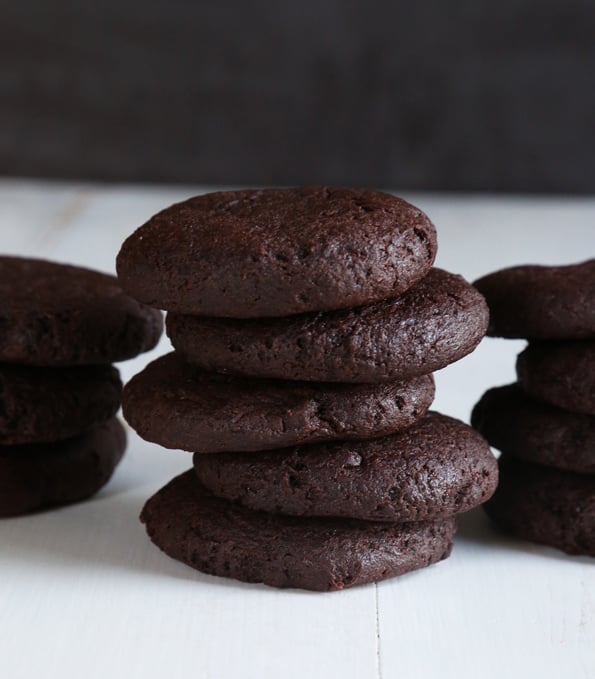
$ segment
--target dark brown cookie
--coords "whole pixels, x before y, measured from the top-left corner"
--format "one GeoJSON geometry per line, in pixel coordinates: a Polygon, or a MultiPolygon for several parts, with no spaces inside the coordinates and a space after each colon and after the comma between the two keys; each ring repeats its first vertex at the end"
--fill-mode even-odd
{"type": "Polygon", "coordinates": [[[595,416],[574,413],[537,401],[526,395],[518,385],[512,384],[491,389],[484,394],[473,410],[471,420],[473,426],[484,435],[490,444],[508,455],[544,465],[581,473],[595,474],[595,416]]]}
{"type": "Polygon", "coordinates": [[[0,312],[0,362],[52,366],[56,366],[110,363],[130,358],[153,347],[162,333],[162,318],[160,312],[143,306],[123,293],[115,277],[82,268],[40,260],[9,257],[0,257],[0,296],[3,300],[0,312]]]}
{"type": "Polygon", "coordinates": [[[0,364],[0,445],[39,443],[49,443],[78,435],[93,425],[111,418],[119,409],[122,387],[118,371],[111,366],[81,366],[73,368],[47,368],[0,364]]]}
{"type": "Polygon", "coordinates": [[[595,415],[595,341],[584,340],[571,342],[554,342],[532,343],[518,356],[516,368],[519,381],[524,391],[533,397],[551,404],[574,412],[595,415]]]}
{"type": "Polygon", "coordinates": [[[41,444],[22,446],[0,447],[0,517],[16,516],[52,507],[80,501],[91,496],[107,483],[125,451],[126,439],[124,428],[115,417],[104,423],[97,425],[78,437],[50,444],[41,444]]]}
{"type": "Polygon", "coordinates": [[[484,506],[486,512],[497,525],[507,532],[526,540],[551,546],[570,554],[595,556],[595,477],[557,470],[504,457],[499,460],[500,482],[494,496],[484,506]]]}
{"type": "Polygon", "coordinates": [[[276,516],[239,507],[213,496],[197,482],[193,472],[189,471],[176,478],[150,498],[142,511],[141,518],[152,541],[169,556],[205,573],[233,578],[248,582],[261,582],[274,587],[292,587],[318,591],[330,591],[382,580],[430,565],[447,557],[450,553],[456,525],[453,517],[431,522],[394,524],[346,520],[276,516]]]}
{"type": "Polygon", "coordinates": [[[187,314],[239,318],[278,316],[355,306],[397,295],[409,288],[426,274],[434,261],[437,246],[434,226],[424,213],[400,199],[378,191],[321,188],[247,190],[206,194],[172,206],[156,215],[126,240],[117,259],[118,275],[124,289],[135,298],[152,306],[187,314]]]}
{"type": "Polygon", "coordinates": [[[532,265],[512,267],[495,272],[477,280],[474,284],[485,297],[490,310],[490,321],[488,335],[511,338],[543,339],[547,340],[595,338],[595,258],[584,263],[565,266],[542,266],[532,265]]]}
{"type": "Polygon", "coordinates": [[[251,455],[243,453],[225,453],[218,455],[194,455],[195,471],[201,483],[218,496],[256,510],[300,516],[326,516],[397,522],[433,520],[466,511],[488,499],[494,491],[497,483],[497,463],[487,444],[479,434],[460,421],[432,412],[410,428],[395,435],[363,442],[346,441],[338,443],[303,446],[251,455]]]}
{"type": "Polygon", "coordinates": [[[488,311],[482,296],[460,277],[434,268],[421,282],[400,297],[355,309],[316,314],[308,314],[281,319],[236,320],[203,318],[168,313],[167,328],[173,345],[190,362],[212,371],[249,376],[313,381],[366,382],[397,381],[432,372],[459,359],[473,350],[484,335],[488,320],[488,311]]]}
{"type": "Polygon", "coordinates": [[[319,441],[343,439],[365,439],[384,436],[409,427],[426,413],[434,397],[434,382],[431,375],[414,378],[409,382],[353,385],[246,379],[206,372],[187,364],[174,352],[156,360],[127,384],[123,398],[124,415],[133,428],[144,438],[169,448],[179,448],[201,453],[229,451],[257,451],[319,441]]]}

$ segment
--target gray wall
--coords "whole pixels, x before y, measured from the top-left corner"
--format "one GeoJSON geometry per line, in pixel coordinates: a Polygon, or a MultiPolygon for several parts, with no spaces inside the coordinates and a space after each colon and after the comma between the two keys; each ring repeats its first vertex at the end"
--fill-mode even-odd
{"type": "Polygon", "coordinates": [[[400,2],[354,0],[227,2],[109,0],[87,3],[63,0],[0,0],[0,174],[13,175],[250,184],[328,183],[438,189],[585,192],[594,191],[595,123],[595,3],[584,0],[500,0],[400,2]]]}

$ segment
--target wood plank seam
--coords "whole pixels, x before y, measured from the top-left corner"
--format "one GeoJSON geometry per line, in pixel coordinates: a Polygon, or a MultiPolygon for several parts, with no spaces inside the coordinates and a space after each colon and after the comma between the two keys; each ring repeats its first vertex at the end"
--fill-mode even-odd
{"type": "Polygon", "coordinates": [[[379,608],[379,597],[378,584],[374,582],[375,596],[376,629],[375,631],[376,635],[376,673],[377,679],[383,679],[382,671],[381,656],[381,642],[380,631],[379,608]]]}

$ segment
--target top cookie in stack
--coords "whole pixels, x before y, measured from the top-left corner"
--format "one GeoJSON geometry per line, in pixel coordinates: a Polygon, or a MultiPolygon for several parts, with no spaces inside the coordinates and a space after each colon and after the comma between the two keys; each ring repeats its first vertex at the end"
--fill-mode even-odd
{"type": "Polygon", "coordinates": [[[428,410],[435,394],[431,373],[471,352],[486,332],[487,310],[482,296],[460,277],[432,267],[437,247],[435,228],[424,213],[402,200],[383,193],[348,189],[308,188],[226,192],[201,196],[173,206],[155,216],[124,243],[116,265],[123,288],[142,302],[169,310],[167,328],[176,352],[157,360],[127,385],[123,399],[124,415],[141,436],[165,446],[195,451],[194,470],[173,481],[147,503],[142,517],[153,540],[167,553],[205,572],[281,586],[334,589],[389,577],[447,557],[454,531],[454,515],[486,500],[496,485],[496,466],[484,441],[463,424],[428,410]]]}
{"type": "Polygon", "coordinates": [[[316,311],[326,311],[363,305],[399,295],[424,277],[432,266],[437,248],[435,228],[425,214],[404,201],[378,192],[323,188],[247,190],[206,194],[172,206],[156,215],[124,243],[117,261],[118,276],[123,287],[130,295],[147,304],[174,312],[202,316],[238,318],[280,317],[316,311]]]}

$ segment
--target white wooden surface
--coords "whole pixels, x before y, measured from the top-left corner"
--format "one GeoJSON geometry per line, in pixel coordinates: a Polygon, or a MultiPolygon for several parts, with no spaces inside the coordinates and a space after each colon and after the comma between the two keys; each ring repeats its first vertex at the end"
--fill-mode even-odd
{"type": "MultiPolygon", "coordinates": [[[[149,543],[137,517],[144,500],[172,476],[190,466],[189,454],[164,450],[138,439],[131,431],[127,456],[110,484],[92,501],[45,514],[0,521],[0,675],[3,679],[100,678],[300,679],[331,678],[351,679],[517,677],[592,679],[595,675],[595,561],[504,538],[493,533],[480,510],[464,517],[452,557],[439,565],[391,581],[332,594],[281,591],[201,575],[164,556],[149,543]]],[[[82,264],[110,272],[122,239],[158,209],[200,191],[196,188],[76,185],[0,180],[0,251],[82,264]]],[[[471,279],[514,262],[568,263],[595,256],[595,199],[463,197],[418,194],[407,197],[427,211],[438,227],[440,247],[438,264],[471,279]]],[[[523,343],[487,339],[473,355],[438,374],[435,408],[466,420],[473,404],[487,387],[513,380],[514,357],[523,343]]],[[[120,366],[126,379],[152,358],[169,348],[164,339],[156,351],[120,366]]]]}

